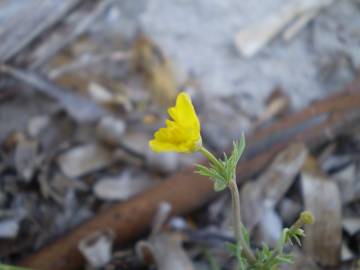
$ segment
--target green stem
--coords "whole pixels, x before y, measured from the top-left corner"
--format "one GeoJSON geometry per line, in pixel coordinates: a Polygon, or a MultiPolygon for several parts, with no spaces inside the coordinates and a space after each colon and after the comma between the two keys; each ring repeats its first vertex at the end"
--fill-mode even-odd
{"type": "Polygon", "coordinates": [[[294,230],[294,231],[301,228],[306,224],[304,222],[301,218],[300,216],[290,228],[290,230],[294,230]]]}
{"type": "MultiPolygon", "coordinates": [[[[231,194],[232,201],[233,219],[235,235],[237,242],[241,245],[243,252],[250,264],[253,264],[256,260],[254,255],[250,248],[245,241],[243,237],[242,230],[242,226],[240,210],[240,204],[239,193],[238,188],[236,183],[236,179],[231,179],[228,186],[230,190],[231,194]]],[[[199,150],[211,163],[216,164],[220,169],[223,165],[220,160],[219,160],[209,151],[205,147],[201,147],[199,150]]]]}
{"type": "Polygon", "coordinates": [[[244,254],[248,260],[250,264],[253,264],[256,260],[256,259],[253,253],[243,237],[242,230],[242,226],[240,208],[240,201],[238,188],[235,179],[233,179],[229,184],[230,194],[231,192],[232,203],[233,215],[233,219],[235,234],[237,241],[241,246],[244,254]]]}

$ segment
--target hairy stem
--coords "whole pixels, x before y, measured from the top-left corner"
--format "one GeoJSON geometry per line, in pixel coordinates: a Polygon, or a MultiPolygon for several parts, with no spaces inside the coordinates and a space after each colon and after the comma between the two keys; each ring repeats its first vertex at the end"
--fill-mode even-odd
{"type": "Polygon", "coordinates": [[[242,230],[242,226],[240,210],[240,204],[239,193],[235,178],[229,183],[229,187],[231,194],[232,201],[233,219],[235,234],[237,241],[241,246],[244,254],[248,260],[250,264],[255,263],[256,259],[253,253],[243,237],[242,230]]]}
{"type": "MultiPolygon", "coordinates": [[[[228,186],[231,192],[232,203],[233,219],[235,235],[237,242],[241,245],[243,252],[250,264],[255,263],[256,259],[253,253],[250,248],[245,241],[243,237],[242,230],[242,225],[240,211],[240,204],[239,193],[238,188],[236,183],[236,179],[231,179],[228,186]]],[[[211,163],[216,164],[220,169],[224,165],[209,151],[205,147],[201,147],[199,150],[211,163]]]]}

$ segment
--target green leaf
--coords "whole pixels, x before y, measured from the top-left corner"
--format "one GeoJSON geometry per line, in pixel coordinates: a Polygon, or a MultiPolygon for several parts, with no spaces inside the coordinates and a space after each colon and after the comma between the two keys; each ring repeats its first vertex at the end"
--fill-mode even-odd
{"type": "Polygon", "coordinates": [[[212,154],[205,149],[203,154],[208,157],[210,163],[209,167],[199,164],[196,165],[196,172],[203,176],[210,178],[214,183],[214,187],[215,191],[220,191],[224,190],[235,177],[237,164],[245,148],[245,138],[243,134],[239,141],[233,142],[233,150],[230,156],[227,156],[224,152],[223,160],[215,158],[212,154]]]}
{"type": "Polygon", "coordinates": [[[233,142],[233,151],[230,157],[230,160],[232,160],[232,163],[236,166],[245,149],[246,144],[245,141],[245,137],[243,133],[239,141],[237,141],[233,142]]]}
{"type": "Polygon", "coordinates": [[[279,263],[290,264],[291,264],[293,263],[293,259],[291,255],[279,255],[276,257],[279,263]]]}
{"type": "Polygon", "coordinates": [[[232,255],[236,256],[237,248],[237,244],[228,242],[227,241],[226,246],[232,255]]]}
{"type": "Polygon", "coordinates": [[[248,246],[250,246],[250,236],[248,231],[244,225],[242,225],[241,228],[243,236],[243,238],[248,246]]]}
{"type": "Polygon", "coordinates": [[[292,238],[296,241],[299,246],[301,246],[301,242],[299,237],[296,235],[295,234],[292,238]]]}
{"type": "Polygon", "coordinates": [[[217,180],[215,180],[214,183],[214,187],[215,191],[220,191],[224,190],[227,186],[227,185],[228,184],[223,181],[219,179],[217,180]]]}

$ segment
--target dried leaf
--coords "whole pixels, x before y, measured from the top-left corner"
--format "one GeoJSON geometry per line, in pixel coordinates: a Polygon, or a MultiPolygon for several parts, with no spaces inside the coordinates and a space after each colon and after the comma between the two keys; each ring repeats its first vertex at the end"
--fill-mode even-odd
{"type": "Polygon", "coordinates": [[[160,48],[144,35],[141,35],[136,42],[134,46],[134,64],[136,68],[143,72],[146,80],[148,84],[157,103],[166,107],[172,104],[175,99],[178,87],[178,83],[172,70],[170,60],[166,58],[160,48]]]}
{"type": "Polygon", "coordinates": [[[334,266],[338,264],[340,260],[340,254],[342,237],[341,214],[341,203],[339,191],[337,185],[328,178],[321,170],[314,158],[309,157],[302,171],[302,188],[305,205],[305,208],[313,213],[315,218],[315,224],[312,225],[305,228],[305,232],[307,236],[304,240],[305,251],[315,260],[323,265],[334,266]]]}

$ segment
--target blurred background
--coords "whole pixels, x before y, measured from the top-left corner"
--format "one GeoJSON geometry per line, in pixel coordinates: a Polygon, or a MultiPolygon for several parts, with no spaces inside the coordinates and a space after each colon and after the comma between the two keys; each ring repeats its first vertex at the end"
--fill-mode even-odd
{"type": "Polygon", "coordinates": [[[239,175],[243,220],[252,233],[254,249],[264,242],[273,247],[285,226],[291,226],[301,211],[307,208],[314,213],[317,223],[306,229],[307,237],[303,247],[288,247],[295,253],[295,263],[287,269],[357,269],[360,249],[360,95],[360,2],[356,0],[266,0],[262,1],[208,0],[191,1],[185,0],[93,0],[1,0],[0,8],[0,263],[25,265],[37,269],[233,269],[234,262],[226,252],[226,242],[234,240],[231,228],[230,195],[223,191],[214,198],[211,189],[194,175],[192,165],[201,159],[201,155],[155,154],[148,149],[148,142],[167,117],[167,108],[173,105],[180,90],[189,93],[200,118],[204,145],[218,153],[228,150],[232,142],[244,133],[249,142],[239,175]],[[175,179],[187,179],[187,188],[176,188],[180,181],[175,179]],[[149,230],[156,211],[159,217],[153,226],[151,236],[149,230]],[[116,221],[107,219],[120,214],[127,217],[116,221]],[[173,200],[163,206],[170,193],[173,200]],[[166,181],[173,190],[166,193],[166,181]],[[146,241],[146,245],[139,248],[139,240],[146,241]],[[192,176],[196,182],[191,193],[192,176]],[[81,234],[76,228],[83,223],[81,234]]]}

